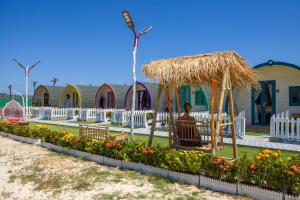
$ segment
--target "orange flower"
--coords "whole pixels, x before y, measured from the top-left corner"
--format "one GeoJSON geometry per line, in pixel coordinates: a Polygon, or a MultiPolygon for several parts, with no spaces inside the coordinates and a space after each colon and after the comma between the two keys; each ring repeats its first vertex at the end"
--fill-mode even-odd
{"type": "Polygon", "coordinates": [[[294,172],[290,171],[289,170],[288,175],[294,175],[294,172]]]}
{"type": "Polygon", "coordinates": [[[262,157],[264,158],[269,157],[269,154],[263,154],[262,157]]]}
{"type": "Polygon", "coordinates": [[[153,154],[154,152],[154,150],[150,147],[144,147],[143,149],[143,153],[148,154],[153,154]]]}
{"type": "Polygon", "coordinates": [[[289,167],[291,168],[290,169],[295,173],[299,173],[300,171],[300,167],[295,166],[297,165],[293,165],[289,167]]]}
{"type": "Polygon", "coordinates": [[[221,157],[217,158],[216,157],[212,163],[213,164],[217,164],[223,162],[225,159],[221,157]]]}
{"type": "Polygon", "coordinates": [[[256,163],[253,163],[248,167],[252,170],[256,170],[256,166],[257,168],[256,163]]]}

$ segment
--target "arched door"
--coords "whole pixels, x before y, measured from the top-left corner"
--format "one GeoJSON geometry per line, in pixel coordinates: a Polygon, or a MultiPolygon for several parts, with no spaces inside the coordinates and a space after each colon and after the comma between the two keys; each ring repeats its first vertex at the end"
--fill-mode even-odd
{"type": "Polygon", "coordinates": [[[201,87],[199,87],[196,91],[195,89],[195,94],[194,99],[195,97],[194,101],[195,99],[194,103],[195,101],[195,106],[199,106],[204,107],[206,111],[209,109],[208,106],[208,102],[207,97],[205,93],[203,88],[201,87]]]}
{"type": "MultiPolygon", "coordinates": [[[[180,109],[183,113],[184,109],[183,107],[185,103],[191,103],[191,86],[189,85],[182,85],[180,86],[179,87],[179,93],[180,105],[180,109]]],[[[176,107],[176,111],[178,112],[177,105],[176,107]]]]}

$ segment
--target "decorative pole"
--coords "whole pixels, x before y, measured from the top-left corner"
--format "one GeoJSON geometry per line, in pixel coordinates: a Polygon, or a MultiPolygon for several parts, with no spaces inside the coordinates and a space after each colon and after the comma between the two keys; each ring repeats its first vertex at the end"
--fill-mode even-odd
{"type": "Polygon", "coordinates": [[[130,130],[131,136],[131,142],[135,141],[134,140],[134,119],[135,105],[136,87],[136,70],[135,72],[136,66],[136,54],[138,42],[140,37],[144,34],[148,32],[152,27],[150,26],[145,28],[141,31],[138,34],[135,29],[135,25],[128,11],[126,10],[125,10],[121,12],[129,28],[130,29],[131,29],[134,35],[134,40],[133,57],[132,74],[133,82],[132,91],[133,91],[132,95],[131,114],[131,132],[130,130]]]}
{"type": "Polygon", "coordinates": [[[34,65],[28,66],[26,67],[17,60],[14,58],[13,57],[13,61],[15,61],[20,67],[24,69],[25,75],[25,118],[23,119],[27,120],[28,110],[28,82],[29,74],[30,70],[36,66],[36,65],[40,63],[40,61],[36,62],[34,65]]]}
{"type": "Polygon", "coordinates": [[[34,90],[35,93],[37,81],[32,81],[34,90]]]}
{"type": "Polygon", "coordinates": [[[10,85],[8,86],[9,92],[9,97],[11,100],[12,96],[12,85],[10,85]]]}

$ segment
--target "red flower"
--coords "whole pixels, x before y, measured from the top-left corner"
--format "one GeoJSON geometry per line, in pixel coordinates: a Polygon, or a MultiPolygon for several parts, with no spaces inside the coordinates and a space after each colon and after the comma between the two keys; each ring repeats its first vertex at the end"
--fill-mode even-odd
{"type": "Polygon", "coordinates": [[[154,152],[154,150],[150,147],[144,147],[143,150],[142,150],[144,154],[153,154],[154,152]]]}
{"type": "Polygon", "coordinates": [[[121,149],[122,147],[122,145],[118,143],[114,140],[112,140],[108,141],[105,145],[105,148],[112,149],[110,148],[121,149]]]}
{"type": "Polygon", "coordinates": [[[297,165],[293,165],[289,167],[291,168],[290,169],[295,173],[299,173],[300,171],[300,167],[295,166],[297,165]]]}
{"type": "Polygon", "coordinates": [[[218,164],[225,161],[225,159],[221,157],[217,158],[215,158],[212,163],[213,164],[218,164]]]}
{"type": "Polygon", "coordinates": [[[289,170],[288,175],[294,175],[294,172],[290,171],[289,170]]]}
{"type": "Polygon", "coordinates": [[[253,163],[248,167],[252,170],[256,170],[256,166],[257,168],[256,163],[253,163]]]}

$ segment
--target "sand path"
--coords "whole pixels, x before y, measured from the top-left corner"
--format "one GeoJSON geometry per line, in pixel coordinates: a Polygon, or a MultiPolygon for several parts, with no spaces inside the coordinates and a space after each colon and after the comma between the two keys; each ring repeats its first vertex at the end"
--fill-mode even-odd
{"type": "Polygon", "coordinates": [[[106,199],[184,199],[190,200],[195,199],[224,200],[239,199],[248,199],[243,197],[214,192],[192,186],[170,182],[170,181],[157,177],[148,175],[143,175],[139,173],[100,165],[99,164],[52,152],[46,149],[32,145],[22,143],[6,138],[0,137],[0,199],[25,200],[51,200],[55,199],[68,200],[84,200],[93,199],[97,200],[106,199]]]}

